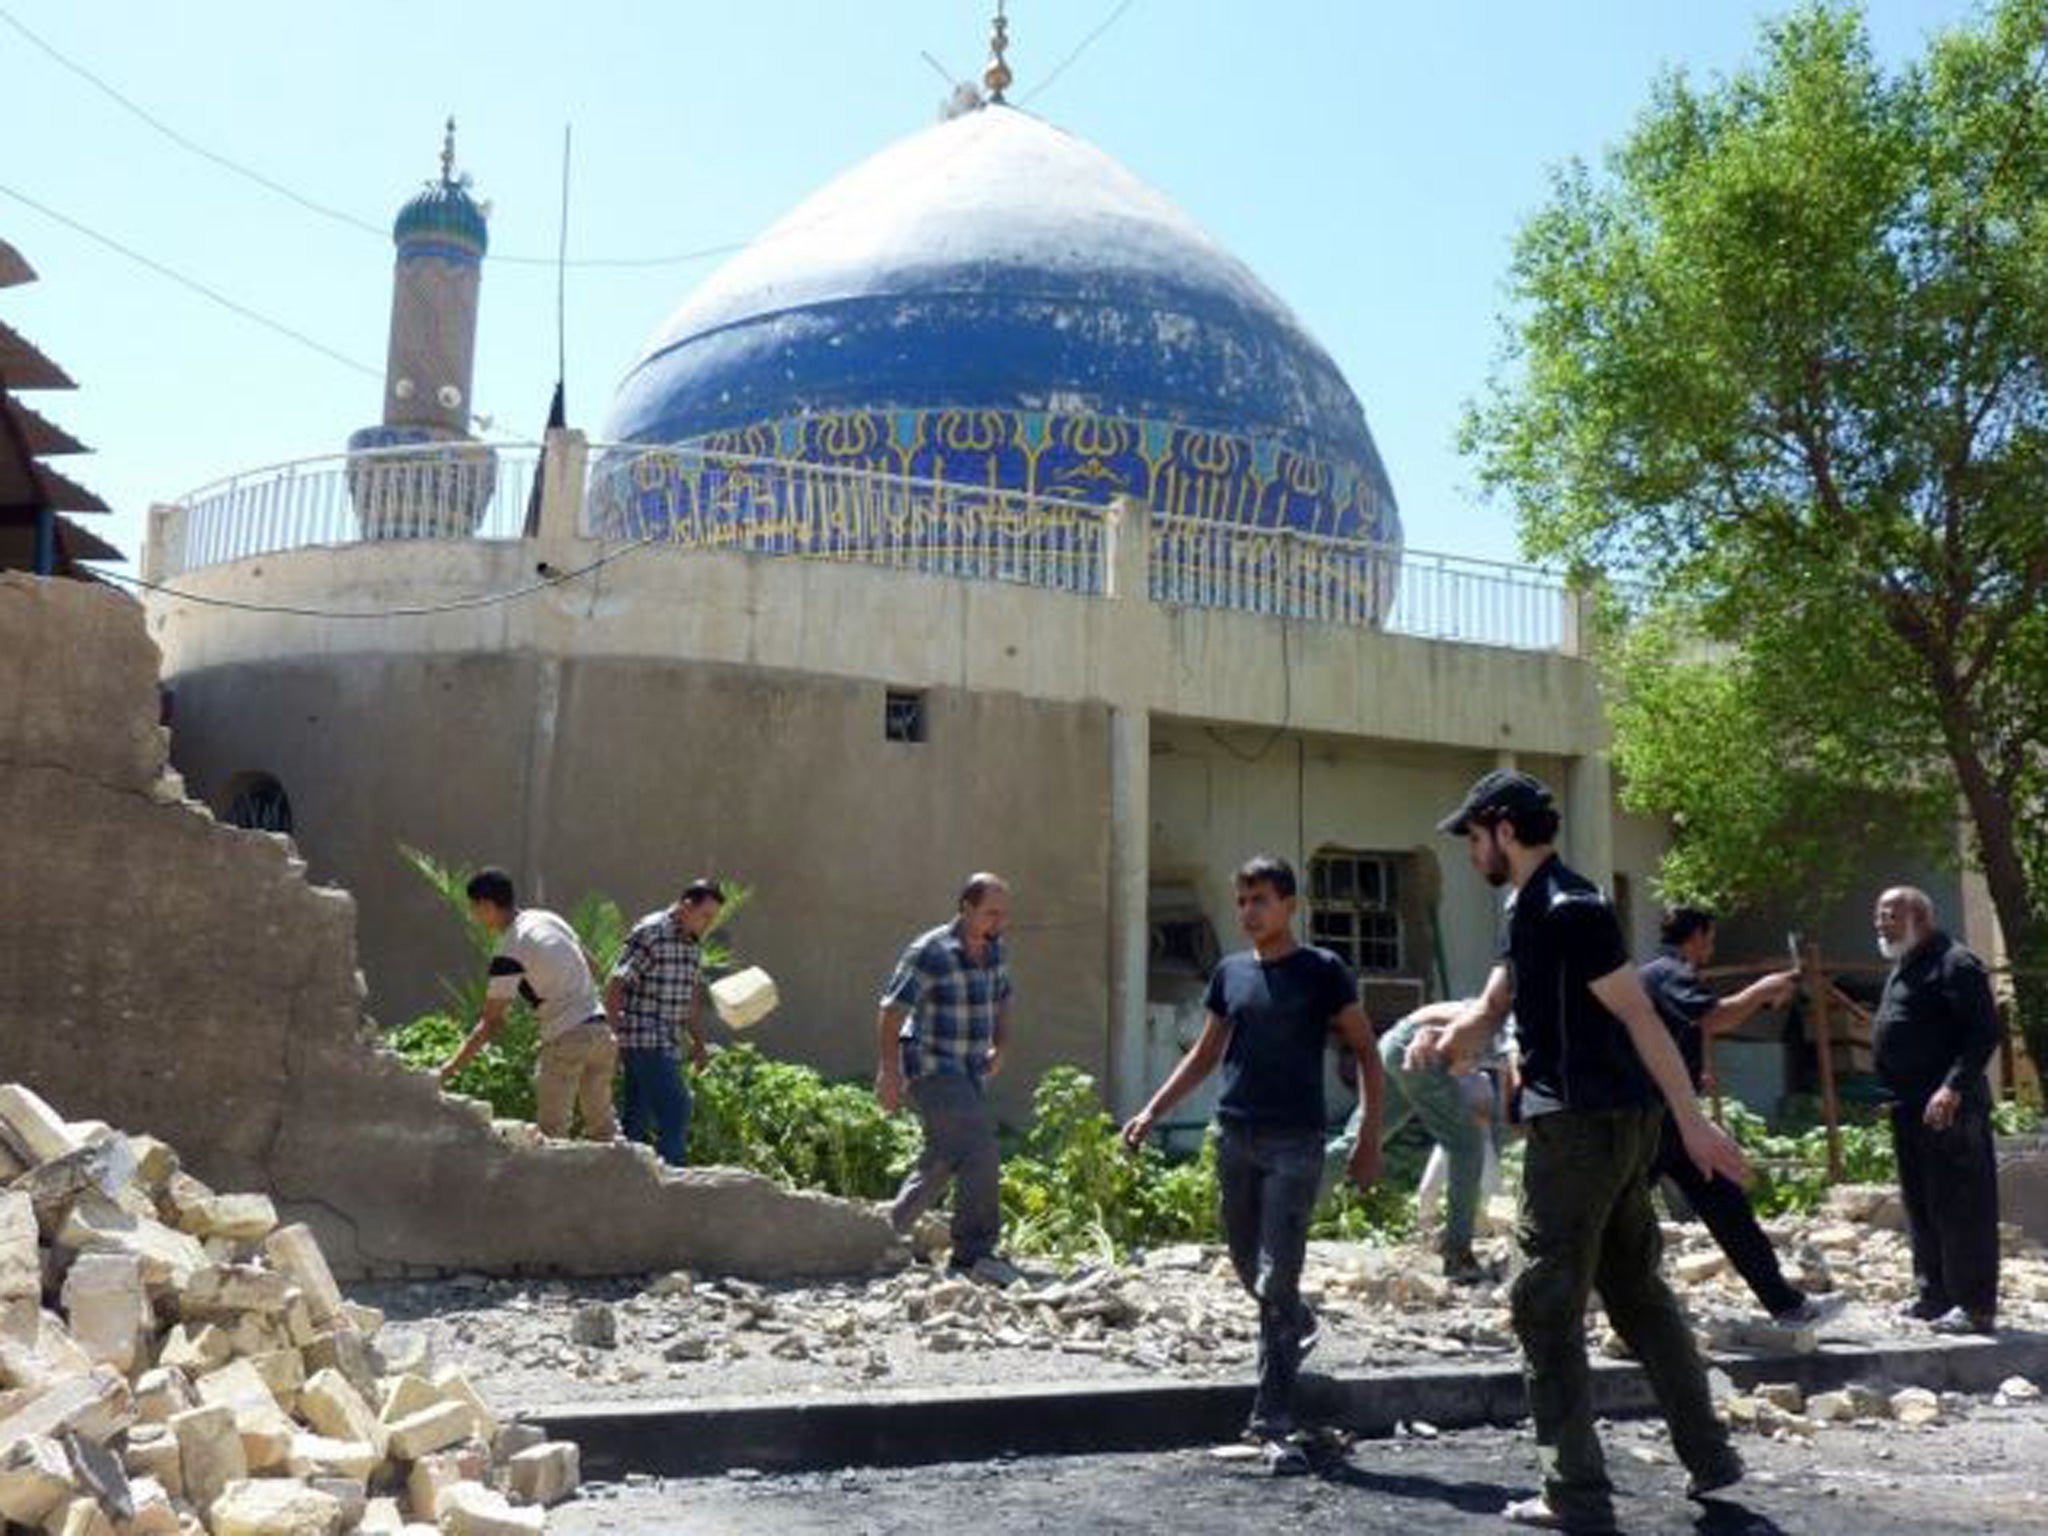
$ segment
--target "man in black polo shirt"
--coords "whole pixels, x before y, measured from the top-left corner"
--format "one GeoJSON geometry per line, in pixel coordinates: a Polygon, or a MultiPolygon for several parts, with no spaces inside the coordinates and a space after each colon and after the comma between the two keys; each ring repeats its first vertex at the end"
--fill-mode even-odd
{"type": "Polygon", "coordinates": [[[1378,1176],[1383,1105],[1381,1063],[1351,975],[1335,954],[1294,941],[1295,874],[1285,861],[1264,855],[1242,865],[1235,878],[1238,919],[1253,948],[1226,956],[1211,976],[1202,1035],[1147,1104],[1123,1127],[1123,1141],[1135,1152],[1156,1122],[1222,1063],[1225,1081],[1217,1109],[1220,1204],[1233,1266],[1259,1307],[1258,1385],[1249,1430],[1265,1443],[1270,1470],[1281,1474],[1307,1471],[1307,1458],[1290,1437],[1294,1431],[1293,1396],[1301,1358],[1315,1334],[1315,1320],[1298,1296],[1309,1223],[1320,1190],[1327,1121],[1322,1091],[1329,1035],[1339,1034],[1357,1061],[1363,1124],[1347,1168],[1354,1185],[1367,1190],[1378,1176]]]}
{"type": "Polygon", "coordinates": [[[1547,787],[1527,775],[1501,769],[1479,779],[1441,830],[1466,837],[1473,867],[1495,887],[1513,884],[1502,956],[1479,999],[1456,1022],[1419,1031],[1410,1048],[1410,1065],[1442,1061],[1457,1070],[1473,1058],[1512,1007],[1521,1055],[1520,1113],[1529,1133],[1516,1238],[1524,1262],[1510,1293],[1544,1482],[1542,1494],[1512,1503],[1502,1512],[1515,1523],[1573,1531],[1613,1531],[1612,1489],[1594,1425],[1583,1313],[1596,1286],[1611,1321],[1645,1371],[1690,1477],[1687,1494],[1698,1498],[1740,1479],[1744,1470],[1715,1412],[1688,1322],[1660,1272],[1661,1238],[1649,1191],[1667,1107],[1682,1147],[1704,1175],[1745,1176],[1741,1152],[1700,1111],[1679,1053],[1636,978],[1611,907],[1597,887],[1564,866],[1552,849],[1560,822],[1547,787]]]}
{"type": "MultiPolygon", "coordinates": [[[[1714,917],[1700,908],[1681,906],[1668,909],[1662,916],[1659,954],[1640,969],[1639,980],[1680,1050],[1696,1094],[1702,1088],[1706,1038],[1736,1029],[1764,1007],[1780,1004],[1794,995],[1800,978],[1795,970],[1766,975],[1724,998],[1703,985],[1698,969],[1711,961],[1715,937],[1714,917]]],[[[1800,1292],[1786,1280],[1772,1245],[1741,1186],[1723,1176],[1706,1177],[1684,1151],[1668,1118],[1654,1175],[1672,1180],[1774,1322],[1796,1327],[1816,1325],[1840,1311],[1841,1297],[1819,1299],[1800,1292]]]]}
{"type": "Polygon", "coordinates": [[[1892,1097],[1891,1124],[1919,1294],[1902,1313],[1946,1333],[1993,1333],[1996,1322],[1999,1256],[1997,1180],[1986,1069],[2002,1028],[1981,960],[1937,927],[1931,899],[1915,888],[1884,891],[1874,913],[1880,951],[1893,965],[1871,1025],[1876,1074],[1892,1097]]]}

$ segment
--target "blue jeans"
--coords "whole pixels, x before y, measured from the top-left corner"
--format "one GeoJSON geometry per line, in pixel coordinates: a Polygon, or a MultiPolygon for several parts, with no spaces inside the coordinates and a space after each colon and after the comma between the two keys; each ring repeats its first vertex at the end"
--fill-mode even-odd
{"type": "Polygon", "coordinates": [[[1323,1150],[1321,1133],[1314,1128],[1240,1126],[1225,1122],[1219,1127],[1218,1160],[1221,1212],[1233,1267],[1259,1307],[1258,1384],[1249,1428],[1267,1439],[1283,1437],[1295,1428],[1293,1405],[1307,1312],[1298,1296],[1309,1227],[1321,1180],[1323,1150]]]}
{"type": "Polygon", "coordinates": [[[673,1051],[657,1048],[622,1048],[618,1053],[623,1070],[622,1117],[625,1139],[636,1144],[643,1143],[652,1128],[658,1154],[669,1166],[684,1166],[686,1159],[687,1136],[691,1112],[691,1097],[683,1076],[680,1059],[673,1051]]]}

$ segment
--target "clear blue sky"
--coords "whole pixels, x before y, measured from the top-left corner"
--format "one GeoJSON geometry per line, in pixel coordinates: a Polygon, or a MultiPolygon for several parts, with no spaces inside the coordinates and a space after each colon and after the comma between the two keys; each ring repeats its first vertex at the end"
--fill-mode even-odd
{"type": "MultiPolygon", "coordinates": [[[[1785,8],[1752,0],[1441,0],[1428,6],[1355,0],[1137,0],[1076,64],[1033,99],[1051,68],[1114,9],[1114,0],[1011,0],[1015,100],[1102,147],[1185,208],[1296,310],[1358,391],[1395,483],[1412,546],[1500,558],[1516,553],[1510,518],[1479,501],[1452,441],[1459,409],[1487,377],[1511,233],[1543,197],[1547,168],[1572,155],[1594,157],[1626,131],[1662,66],[1710,75],[1752,53],[1760,19],[1785,8]]],[[[562,124],[575,127],[571,256],[656,255],[746,239],[842,168],[932,121],[945,87],[918,53],[927,49],[958,76],[979,74],[992,0],[680,0],[667,4],[207,3],[148,7],[95,0],[0,0],[0,8],[185,134],[317,200],[382,226],[435,166],[444,115],[460,119],[460,161],[493,205],[493,254],[554,251],[562,124]]],[[[245,467],[338,451],[348,431],[378,419],[381,384],[233,316],[3,196],[0,229],[41,273],[35,286],[0,293],[0,313],[72,372],[80,390],[30,399],[98,451],[60,465],[118,509],[94,523],[134,555],[146,506],[245,467]]],[[[285,202],[174,147],[0,23],[11,123],[1,181],[379,370],[389,313],[390,243],[285,202]]],[[[654,328],[716,264],[572,271],[568,288],[571,422],[595,431],[615,383],[654,328]]],[[[475,400],[503,435],[531,437],[542,423],[554,369],[553,271],[491,262],[485,271],[475,400]]],[[[1898,58],[1971,11],[1961,0],[1874,0],[1870,22],[1882,54],[1898,58]]]]}

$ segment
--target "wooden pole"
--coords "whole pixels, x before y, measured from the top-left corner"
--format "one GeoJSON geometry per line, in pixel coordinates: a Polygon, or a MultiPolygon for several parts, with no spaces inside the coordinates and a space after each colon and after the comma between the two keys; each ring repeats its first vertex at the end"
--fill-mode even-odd
{"type": "Polygon", "coordinates": [[[1820,945],[1817,941],[1804,946],[1803,966],[1806,996],[1813,1015],[1813,1030],[1818,1061],[1824,1123],[1827,1139],[1829,1183],[1841,1183],[1843,1176],[1838,1104],[1835,1085],[1830,1022],[1830,985],[1822,969],[1820,945]]]}

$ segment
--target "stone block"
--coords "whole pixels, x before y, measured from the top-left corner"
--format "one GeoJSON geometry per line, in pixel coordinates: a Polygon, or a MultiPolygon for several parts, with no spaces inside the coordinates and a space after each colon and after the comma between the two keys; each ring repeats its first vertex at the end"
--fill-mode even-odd
{"type": "Polygon", "coordinates": [[[178,1293],[179,1315],[188,1320],[202,1320],[248,1313],[282,1318],[295,1288],[289,1276],[254,1264],[210,1263],[196,1269],[178,1293]]]}
{"type": "Polygon", "coordinates": [[[161,1288],[181,1289],[208,1260],[199,1241],[149,1218],[135,1216],[101,1193],[90,1191],[80,1196],[68,1209],[56,1238],[62,1245],[79,1252],[115,1252],[132,1254],[142,1262],[145,1284],[153,1290],[161,1288]]]}
{"type": "Polygon", "coordinates": [[[22,1083],[0,1084],[0,1137],[30,1167],[59,1158],[83,1145],[81,1140],[66,1121],[34,1091],[22,1083]]]}
{"type": "Polygon", "coordinates": [[[233,1409],[221,1403],[188,1410],[173,1417],[169,1424],[179,1446],[184,1497],[197,1508],[206,1511],[231,1483],[247,1477],[248,1467],[233,1409]]]}
{"type": "Polygon", "coordinates": [[[11,1183],[12,1188],[29,1196],[43,1234],[56,1237],[73,1204],[92,1195],[119,1209],[125,1209],[116,1197],[132,1170],[128,1167],[125,1144],[117,1148],[110,1140],[84,1144],[59,1157],[36,1165],[11,1183]]]}
{"type": "Polygon", "coordinates": [[[233,1359],[233,1350],[226,1334],[213,1324],[175,1324],[165,1337],[158,1354],[158,1365],[176,1368],[188,1374],[203,1374],[219,1368],[233,1359]]]}
{"type": "Polygon", "coordinates": [[[1683,1253],[1674,1260],[1673,1271],[1679,1281],[1688,1285],[1701,1284],[1722,1273],[1727,1267],[1726,1257],[1717,1250],[1683,1253]]]}
{"type": "Polygon", "coordinates": [[[66,1451],[55,1439],[44,1434],[23,1435],[0,1451],[0,1519],[23,1525],[35,1525],[78,1493],[66,1451]]]}
{"type": "Polygon", "coordinates": [[[367,1338],[374,1340],[385,1325],[385,1315],[381,1309],[344,1300],[341,1305],[341,1318],[367,1338]]]}
{"type": "Polygon", "coordinates": [[[472,1435],[487,1444],[497,1435],[500,1421],[463,1372],[454,1366],[440,1368],[431,1378],[431,1386],[445,1400],[461,1402],[470,1409],[472,1416],[472,1435]]]}
{"type": "Polygon", "coordinates": [[[406,1477],[406,1507],[412,1520],[432,1524],[437,1518],[438,1501],[446,1490],[464,1482],[480,1482],[488,1473],[488,1459],[482,1447],[463,1446],[457,1449],[435,1453],[420,1458],[411,1465],[406,1477]]]}
{"type": "Polygon", "coordinates": [[[506,1465],[506,1489],[517,1503],[549,1507],[572,1494],[580,1484],[580,1452],[576,1443],[563,1441],[547,1443],[519,1452],[506,1465]]]}
{"type": "Polygon", "coordinates": [[[144,1134],[128,1136],[128,1141],[135,1168],[136,1183],[152,1194],[163,1189],[170,1177],[179,1170],[179,1160],[175,1151],[166,1143],[156,1137],[144,1134]]]}
{"type": "Polygon", "coordinates": [[[127,1435],[122,1455],[124,1467],[131,1480],[131,1487],[145,1481],[152,1481],[174,1496],[182,1495],[183,1482],[179,1442],[167,1425],[139,1425],[127,1435]]]}
{"type": "Polygon", "coordinates": [[[304,1294],[313,1321],[320,1326],[331,1326],[342,1317],[343,1299],[329,1267],[311,1231],[304,1224],[296,1224],[273,1231],[263,1243],[264,1255],[274,1267],[285,1273],[304,1294]]]}
{"type": "Polygon", "coordinates": [[[343,1475],[307,1477],[308,1486],[332,1496],[340,1503],[342,1510],[342,1531],[351,1533],[359,1528],[368,1505],[368,1491],[366,1480],[343,1475]]]}
{"type": "Polygon", "coordinates": [[[411,1461],[462,1442],[471,1437],[473,1417],[469,1406],[459,1401],[439,1401],[433,1406],[388,1423],[388,1453],[399,1460],[411,1461]]]}
{"type": "Polygon", "coordinates": [[[343,1512],[341,1501],[294,1478],[241,1479],[229,1484],[209,1507],[208,1526],[214,1536],[339,1536],[343,1512]]]}
{"type": "Polygon", "coordinates": [[[295,1413],[306,1377],[299,1351],[286,1347],[251,1355],[250,1360],[280,1406],[287,1414],[295,1413]]]}
{"type": "Polygon", "coordinates": [[[1786,1414],[1800,1414],[1805,1411],[1806,1401],[1804,1391],[1796,1383],[1763,1383],[1754,1388],[1753,1396],[1786,1414]]]}
{"type": "Polygon", "coordinates": [[[1880,1388],[1860,1383],[1853,1383],[1842,1390],[1850,1401],[1855,1416],[1860,1419],[1885,1419],[1891,1416],[1891,1396],[1880,1388]]]}
{"type": "Polygon", "coordinates": [[[500,1464],[506,1463],[521,1452],[546,1443],[546,1433],[537,1426],[515,1422],[504,1425],[490,1442],[493,1462],[500,1464]]]}
{"type": "Polygon", "coordinates": [[[133,1395],[125,1378],[111,1367],[100,1364],[83,1373],[66,1376],[29,1391],[0,1414],[0,1447],[29,1435],[58,1435],[72,1429],[98,1441],[110,1440],[134,1422],[133,1395]]]}
{"type": "Polygon", "coordinates": [[[1805,1411],[1808,1418],[1820,1423],[1838,1423],[1853,1422],[1856,1417],[1855,1407],[1849,1393],[1841,1391],[1817,1393],[1806,1400],[1805,1411]]]}
{"type": "Polygon", "coordinates": [[[290,1422],[265,1380],[252,1361],[239,1359],[200,1377],[195,1386],[202,1404],[222,1404],[234,1410],[238,1426],[281,1425],[290,1429],[290,1422]]]}
{"type": "Polygon", "coordinates": [[[336,1439],[322,1435],[301,1433],[292,1438],[287,1467],[292,1475],[304,1478],[349,1478],[367,1481],[384,1459],[377,1449],[367,1441],[336,1439]]]}
{"type": "Polygon", "coordinates": [[[138,1258],[131,1253],[83,1253],[69,1267],[60,1297],[72,1336],[91,1359],[114,1366],[125,1374],[132,1372],[143,1357],[146,1335],[154,1324],[138,1258]]]}
{"type": "Polygon", "coordinates": [[[342,1328],[323,1332],[301,1347],[302,1358],[309,1374],[325,1369],[336,1369],[367,1398],[379,1396],[379,1361],[370,1343],[352,1329],[342,1328]]]}
{"type": "Polygon", "coordinates": [[[51,1536],[116,1536],[115,1527],[96,1500],[88,1497],[74,1497],[63,1509],[61,1514],[54,1512],[44,1520],[44,1530],[51,1536]]]}
{"type": "Polygon", "coordinates": [[[369,1498],[358,1523],[359,1536],[400,1536],[406,1523],[398,1501],[394,1498],[386,1496],[369,1498]]]}
{"type": "Polygon", "coordinates": [[[1891,1417],[1901,1424],[1912,1426],[1928,1425],[1938,1421],[1944,1416],[1939,1396],[1931,1390],[1920,1388],[1905,1388],[1891,1395],[1890,1402],[1891,1417]]]}
{"type": "Polygon", "coordinates": [[[496,1492],[478,1483],[459,1483],[442,1494],[439,1503],[438,1523],[446,1536],[536,1536],[545,1530],[545,1515],[541,1509],[515,1507],[496,1492]]]}
{"type": "Polygon", "coordinates": [[[86,1373],[94,1363],[55,1316],[43,1310],[34,1299],[0,1304],[0,1386],[38,1389],[62,1378],[86,1373]]]}
{"type": "Polygon", "coordinates": [[[181,1528],[174,1500],[175,1491],[152,1477],[142,1477],[130,1483],[133,1511],[130,1516],[116,1523],[116,1536],[179,1536],[181,1528]]]}
{"type": "Polygon", "coordinates": [[[132,1389],[138,1418],[147,1423],[164,1424],[176,1413],[197,1405],[198,1399],[185,1372],[177,1367],[159,1365],[135,1378],[132,1389]]]}
{"type": "Polygon", "coordinates": [[[276,1229],[278,1220],[273,1202],[263,1194],[208,1195],[183,1207],[178,1212],[177,1226],[182,1230],[202,1239],[217,1239],[238,1244],[260,1243],[276,1229]]]}
{"type": "Polygon", "coordinates": [[[185,1223],[216,1195],[208,1184],[187,1172],[177,1171],[168,1178],[158,1198],[158,1206],[164,1221],[183,1230],[192,1230],[185,1223]]]}
{"type": "Polygon", "coordinates": [[[224,1324],[230,1346],[235,1356],[255,1356],[293,1347],[281,1317],[268,1317],[253,1312],[240,1314],[224,1324]]]}
{"type": "Polygon", "coordinates": [[[427,1379],[411,1374],[403,1374],[386,1380],[380,1403],[379,1418],[388,1425],[398,1420],[426,1410],[444,1401],[443,1395],[427,1379]]]}
{"type": "Polygon", "coordinates": [[[299,1414],[320,1434],[334,1439],[360,1441],[371,1444],[382,1456],[387,1446],[387,1430],[351,1382],[337,1370],[325,1369],[307,1379],[299,1394],[299,1414]]]}
{"type": "Polygon", "coordinates": [[[39,1302],[42,1290],[39,1229],[31,1199],[25,1191],[0,1190],[0,1304],[25,1299],[39,1302]]]}

